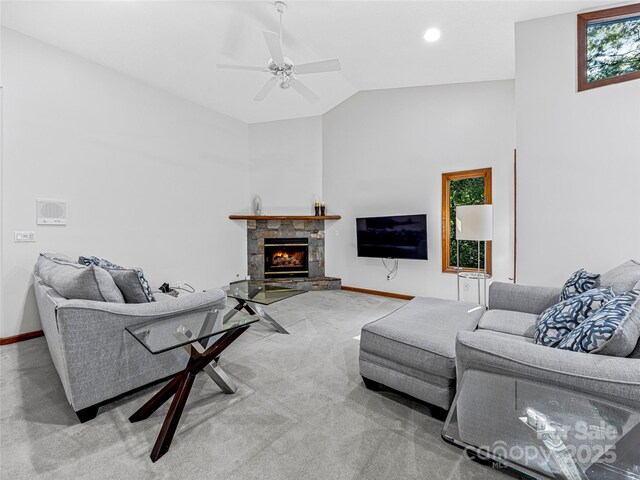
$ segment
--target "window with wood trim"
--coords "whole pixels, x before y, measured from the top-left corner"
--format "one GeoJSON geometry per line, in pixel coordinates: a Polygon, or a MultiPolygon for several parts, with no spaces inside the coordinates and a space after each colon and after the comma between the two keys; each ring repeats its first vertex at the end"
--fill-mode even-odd
{"type": "MultiPolygon", "coordinates": [[[[492,191],[491,168],[480,169],[446,173],[442,173],[442,272],[456,273],[457,257],[455,231],[455,207],[461,205],[492,204],[492,191]]],[[[464,270],[476,270],[478,266],[478,244],[474,241],[460,241],[460,267],[464,270]]],[[[491,262],[491,255],[492,247],[491,242],[487,242],[486,249],[486,259],[484,249],[480,249],[480,268],[483,269],[486,260],[487,273],[491,274],[492,267],[491,262]]]]}
{"type": "Polygon", "coordinates": [[[578,91],[640,78],[640,3],[584,13],[577,15],[578,73],[578,91]]]}

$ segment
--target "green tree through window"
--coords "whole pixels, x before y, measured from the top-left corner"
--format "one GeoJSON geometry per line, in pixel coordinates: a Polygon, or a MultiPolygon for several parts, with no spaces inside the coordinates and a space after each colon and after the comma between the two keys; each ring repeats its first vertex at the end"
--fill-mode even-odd
{"type": "Polygon", "coordinates": [[[626,5],[577,14],[577,90],[582,91],[622,82],[640,79],[640,3],[626,5]]]}
{"type": "Polygon", "coordinates": [[[592,82],[631,73],[640,70],[640,16],[590,23],[587,24],[587,82],[592,82]]]}
{"type": "MultiPolygon", "coordinates": [[[[476,177],[474,178],[467,178],[450,181],[449,202],[449,228],[450,236],[449,263],[452,267],[457,265],[456,237],[455,212],[457,206],[485,204],[485,190],[484,177],[476,177]]],[[[459,246],[460,258],[460,266],[467,268],[477,268],[478,264],[478,260],[477,241],[462,241],[459,246]]],[[[480,256],[480,267],[483,267],[485,261],[484,249],[481,247],[480,256]]]]}
{"type": "MultiPolygon", "coordinates": [[[[481,168],[479,169],[442,173],[442,272],[455,273],[457,261],[456,250],[456,232],[455,228],[456,206],[484,204],[492,204],[492,168],[481,168]]],[[[478,265],[477,241],[460,241],[460,266],[465,269],[476,269],[478,265]]],[[[480,257],[480,268],[483,268],[486,261],[486,270],[490,275],[492,268],[491,253],[492,247],[491,242],[487,242],[486,249],[486,260],[484,248],[481,248],[480,257]]]]}

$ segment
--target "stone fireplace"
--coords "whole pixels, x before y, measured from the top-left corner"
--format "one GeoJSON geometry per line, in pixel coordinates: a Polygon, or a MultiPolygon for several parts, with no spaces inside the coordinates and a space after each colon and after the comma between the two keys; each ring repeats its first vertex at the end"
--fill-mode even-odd
{"type": "Polygon", "coordinates": [[[264,218],[252,216],[232,216],[233,219],[247,219],[247,240],[248,274],[252,280],[261,280],[289,287],[307,290],[322,289],[340,289],[341,279],[325,276],[325,233],[324,220],[311,217],[292,217],[264,218]]]}

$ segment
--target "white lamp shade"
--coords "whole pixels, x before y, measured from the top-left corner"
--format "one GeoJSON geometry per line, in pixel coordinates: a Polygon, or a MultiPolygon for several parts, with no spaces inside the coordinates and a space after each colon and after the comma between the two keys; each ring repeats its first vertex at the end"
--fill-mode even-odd
{"type": "Polygon", "coordinates": [[[467,206],[460,206],[456,207],[456,240],[468,240],[485,241],[492,240],[493,226],[493,222],[492,205],[471,205],[467,206]]]}

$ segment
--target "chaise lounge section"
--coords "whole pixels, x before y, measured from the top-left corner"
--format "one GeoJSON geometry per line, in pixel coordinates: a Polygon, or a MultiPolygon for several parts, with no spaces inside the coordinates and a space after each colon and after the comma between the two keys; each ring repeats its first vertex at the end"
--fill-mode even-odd
{"type": "Polygon", "coordinates": [[[444,409],[448,409],[454,397],[456,380],[455,365],[455,341],[457,333],[461,331],[471,332],[476,328],[484,310],[481,306],[471,303],[425,297],[416,297],[407,304],[388,315],[364,326],[361,331],[359,364],[361,374],[367,386],[373,389],[379,383],[444,409]]]}

